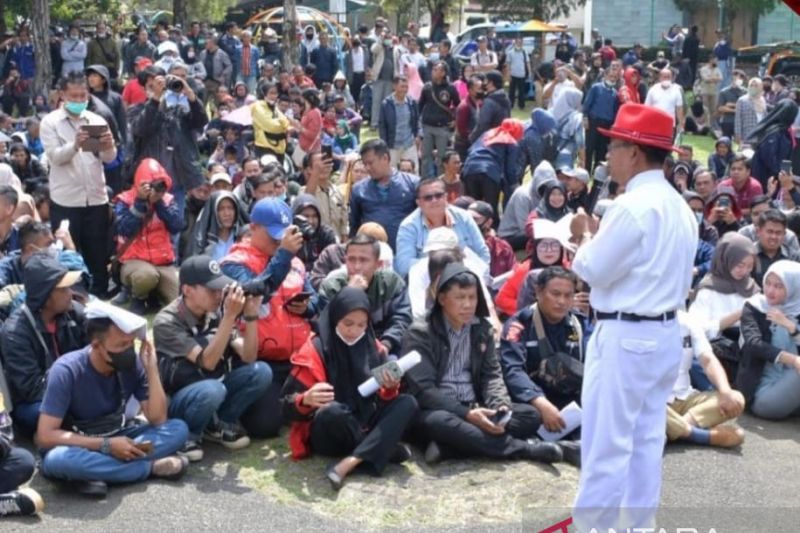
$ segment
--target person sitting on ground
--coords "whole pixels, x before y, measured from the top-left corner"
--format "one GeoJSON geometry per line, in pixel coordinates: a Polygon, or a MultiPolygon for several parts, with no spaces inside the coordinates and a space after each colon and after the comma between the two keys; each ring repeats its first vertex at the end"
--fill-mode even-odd
{"type": "Polygon", "coordinates": [[[159,162],[151,158],[145,158],[138,164],[132,187],[117,196],[114,202],[116,219],[117,255],[121,264],[120,278],[132,297],[130,311],[143,316],[148,310],[148,300],[154,296],[159,297],[162,302],[174,301],[178,294],[177,270],[174,264],[176,259],[172,239],[183,229],[184,221],[180,208],[171,193],[173,181],[159,162]]]}
{"type": "Polygon", "coordinates": [[[245,228],[248,218],[241,205],[232,192],[224,191],[215,191],[211,195],[205,206],[198,217],[194,227],[194,235],[188,256],[199,255],[210,255],[216,262],[226,256],[245,228]]]}
{"type": "Polygon", "coordinates": [[[743,225],[742,213],[736,199],[736,194],[732,187],[726,187],[722,188],[718,188],[706,204],[705,211],[705,219],[716,228],[719,236],[720,237],[729,232],[737,232],[743,225]]]}
{"type": "Polygon", "coordinates": [[[31,255],[25,263],[23,277],[26,292],[25,303],[14,311],[3,326],[3,333],[0,339],[6,376],[9,383],[16,421],[26,433],[33,433],[36,429],[48,374],[55,361],[64,354],[82,347],[87,343],[83,307],[73,301],[72,287],[81,280],[82,271],[70,271],[45,250],[31,255]]]}
{"type": "Polygon", "coordinates": [[[556,120],[550,112],[540,108],[537,108],[532,111],[530,120],[526,125],[525,132],[520,144],[522,150],[523,164],[525,169],[530,168],[531,172],[535,174],[535,171],[543,161],[547,160],[553,144],[553,132],[556,127],[556,120]]]}
{"type": "Polygon", "coordinates": [[[310,272],[323,250],[330,245],[338,241],[335,231],[329,225],[322,222],[321,210],[316,197],[309,194],[301,194],[294,199],[292,208],[295,223],[298,223],[298,216],[302,216],[305,220],[305,224],[299,224],[298,226],[303,234],[303,244],[296,257],[304,263],[306,271],[310,272]]]}
{"type": "Polygon", "coordinates": [[[704,241],[713,247],[718,243],[719,236],[716,228],[705,220],[705,211],[706,203],[702,196],[691,190],[687,190],[682,193],[683,198],[687,201],[687,203],[692,210],[698,222],[700,240],[704,241]]]}
{"type": "MultiPolygon", "coordinates": [[[[333,243],[325,248],[314,263],[313,269],[310,274],[311,283],[315,290],[319,290],[320,286],[329,274],[341,268],[345,264],[346,258],[346,243],[333,243]]],[[[366,222],[358,230],[357,234],[364,234],[370,236],[379,242],[381,246],[381,256],[383,256],[386,249],[391,250],[388,246],[388,236],[382,226],[374,222],[366,222]]],[[[388,266],[392,267],[393,263],[393,259],[388,266]]]]}
{"type": "Polygon", "coordinates": [[[763,294],[756,294],[748,300],[743,309],[741,318],[742,352],[736,384],[754,415],[761,418],[779,420],[796,414],[800,408],[800,358],[798,354],[798,323],[800,319],[800,264],[794,261],[782,260],[771,265],[764,278],[763,294]]]}
{"type": "Polygon", "coordinates": [[[385,374],[378,394],[365,398],[356,390],[358,386],[372,377],[371,370],[388,361],[376,348],[377,340],[371,326],[369,297],[360,288],[344,287],[320,315],[318,335],[311,338],[292,358],[293,369],[284,386],[282,407],[286,420],[293,420],[289,440],[293,458],[302,459],[313,453],[344,458],[328,467],[326,474],[335,491],[340,489],[346,476],[364,462],[379,476],[389,462],[401,463],[411,457],[410,449],[399,441],[417,413],[417,402],[411,395],[399,393],[400,382],[385,374]]]}
{"type": "MultiPolygon", "coordinates": [[[[768,210],[775,208],[775,204],[768,195],[760,195],[753,198],[751,205],[750,218],[752,222],[740,229],[738,233],[746,237],[753,242],[758,242],[757,226],[757,222],[762,214],[768,210]]],[[[791,254],[794,254],[800,257],[800,243],[796,234],[788,227],[783,240],[783,244],[791,254]]]]}
{"type": "MultiPolygon", "coordinates": [[[[583,331],[580,319],[571,312],[578,281],[575,274],[561,267],[548,267],[541,271],[536,280],[536,303],[522,309],[506,321],[501,337],[499,356],[505,382],[513,402],[533,405],[538,415],[537,423],[543,425],[548,431],[557,432],[564,430],[566,425],[559,411],[572,402],[579,403],[583,372],[583,331]],[[574,359],[571,373],[563,376],[548,372],[545,362],[565,355],[574,359]]],[[[580,448],[562,440],[561,444],[566,459],[580,467],[580,448]]]]}
{"type": "Polygon", "coordinates": [[[595,195],[589,189],[589,173],[584,169],[579,167],[573,168],[563,167],[558,170],[560,175],[566,178],[565,185],[567,192],[567,206],[571,212],[577,212],[580,207],[585,212],[589,212],[594,202],[593,198],[595,195]]]}
{"type": "Polygon", "coordinates": [[[23,143],[14,143],[9,148],[10,165],[13,172],[21,181],[25,193],[32,194],[38,186],[48,183],[47,176],[47,171],[39,161],[39,160],[33,157],[29,149],[23,143]]]}
{"type": "Polygon", "coordinates": [[[724,176],[728,175],[728,168],[735,156],[735,155],[732,149],[732,142],[730,138],[722,136],[716,140],[714,152],[709,155],[708,162],[708,168],[715,173],[716,176],[724,176]]]}
{"type": "Polygon", "coordinates": [[[287,204],[277,198],[265,198],[256,203],[251,214],[250,235],[234,245],[221,263],[222,272],[239,283],[250,287],[249,291],[265,295],[265,312],[258,314],[258,357],[268,362],[272,370],[273,380],[267,390],[242,416],[241,422],[250,435],[257,438],[265,438],[277,435],[283,422],[279,406],[281,388],[291,369],[290,356],[304,344],[311,333],[310,319],[315,316],[320,308],[318,297],[310,283],[304,265],[296,255],[303,244],[303,235],[292,222],[291,210],[287,204]]]}
{"type": "Polygon", "coordinates": [[[524,185],[516,188],[504,210],[498,229],[498,235],[508,241],[514,250],[524,250],[529,238],[525,229],[530,215],[539,205],[546,186],[557,183],[556,173],[549,161],[543,160],[533,171],[533,178],[528,186],[524,185]]]}
{"type": "Polygon", "coordinates": [[[516,257],[510,244],[503,239],[497,236],[492,226],[494,212],[489,204],[481,201],[470,203],[468,210],[483,236],[490,253],[489,273],[493,278],[506,273],[512,270],[516,264],[516,257]]]}
{"type": "Polygon", "coordinates": [[[317,151],[308,154],[304,157],[302,173],[306,183],[300,190],[300,194],[309,194],[316,198],[319,207],[321,223],[325,224],[333,228],[339,238],[343,241],[348,238],[348,215],[347,204],[340,190],[332,181],[333,166],[331,161],[325,157],[322,152],[317,151]]]}
{"type": "Polygon", "coordinates": [[[406,374],[410,392],[416,397],[420,409],[415,428],[427,443],[424,460],[430,465],[450,456],[482,456],[500,459],[526,459],[548,463],[560,461],[563,456],[558,444],[530,440],[536,432],[538,415],[532,405],[512,404],[502,377],[500,365],[497,358],[491,325],[487,320],[488,309],[477,277],[462,265],[455,263],[447,266],[438,280],[435,303],[426,320],[414,324],[404,336],[402,353],[418,351],[423,360],[406,374]]]}
{"type": "Polygon", "coordinates": [[[37,444],[43,451],[41,473],[48,478],[76,483],[78,492],[93,496],[105,496],[109,484],[138,482],[151,477],[176,480],[186,472],[189,461],[176,455],[187,439],[188,429],[184,421],[167,418],[167,399],[162,387],[155,350],[146,338],[147,323],[144,318],[102,302],[94,301],[87,308],[87,334],[90,345],[62,356],[55,362],[49,372],[37,430],[37,444]],[[140,403],[144,422],[139,418],[129,420],[126,416],[126,406],[132,397],[140,403]],[[141,343],[138,356],[134,347],[137,337],[141,343]]]}
{"type": "Polygon", "coordinates": [[[763,287],[764,275],[772,264],[780,260],[800,261],[800,256],[789,250],[784,244],[788,221],[787,216],[781,211],[777,209],[769,209],[762,213],[756,223],[756,230],[757,238],[756,247],[757,251],[756,262],[752,275],[759,287],[763,287]]]}
{"type": "Polygon", "coordinates": [[[396,246],[395,271],[405,278],[410,269],[423,254],[423,249],[431,231],[439,227],[448,227],[453,229],[458,237],[460,245],[470,249],[489,266],[491,259],[490,253],[479,229],[470,215],[465,211],[449,205],[446,200],[445,184],[439,178],[428,178],[419,183],[416,193],[418,208],[405,218],[399,227],[396,246]]]}
{"type": "Polygon", "coordinates": [[[704,334],[702,328],[680,309],[677,314],[683,338],[683,354],[679,368],[678,375],[667,405],[667,422],[666,429],[668,441],[682,440],[698,444],[730,448],[738,446],[744,441],[744,432],[741,428],[730,425],[722,425],[727,421],[738,417],[744,409],[745,399],[741,392],[732,389],[725,371],[704,334]],[[699,359],[704,371],[716,390],[703,392],[692,389],[690,372],[695,358],[699,359]]]}
{"type": "Polygon", "coordinates": [[[0,364],[0,517],[23,516],[29,516],[41,512],[44,508],[44,501],[39,493],[30,487],[19,488],[33,477],[36,465],[36,459],[28,450],[15,445],[12,419],[8,412],[7,391],[3,385],[3,370],[0,364]]]}
{"type": "Polygon", "coordinates": [[[566,186],[557,180],[556,182],[546,184],[540,201],[535,210],[536,215],[538,219],[545,219],[553,222],[557,222],[570,213],[571,211],[567,203],[567,193],[566,186]]]}
{"type": "Polygon", "coordinates": [[[370,302],[370,315],[375,334],[380,343],[378,349],[383,355],[398,354],[401,344],[403,335],[412,321],[411,308],[406,285],[401,277],[393,270],[379,269],[380,247],[378,241],[367,235],[362,234],[356,236],[347,243],[345,264],[346,268],[331,275],[320,286],[320,309],[324,309],[328,302],[346,286],[359,287],[368,294],[370,302]]]}
{"type": "Polygon", "coordinates": [[[727,187],[731,188],[735,191],[737,205],[746,217],[750,212],[752,200],[755,197],[763,194],[764,192],[760,183],[750,175],[751,168],[749,159],[743,155],[736,155],[729,164],[729,177],[723,180],[718,184],[718,188],[727,187]]]}
{"type": "Polygon", "coordinates": [[[464,195],[464,185],[460,178],[461,172],[461,159],[459,153],[454,150],[446,150],[441,158],[441,162],[442,174],[437,178],[443,181],[445,185],[446,196],[448,204],[453,204],[458,198],[464,195]]]}
{"type": "Polygon", "coordinates": [[[530,272],[547,267],[560,265],[565,267],[565,259],[566,255],[561,236],[555,224],[545,219],[533,219],[532,224],[532,235],[530,252],[527,258],[516,265],[511,275],[500,289],[495,299],[495,303],[498,310],[507,316],[515,314],[518,310],[518,298],[522,287],[530,272]]]}
{"type": "MultiPolygon", "coordinates": [[[[231,450],[240,449],[249,445],[250,439],[239,421],[245,411],[264,394],[272,379],[271,368],[265,363],[257,360],[258,334],[257,321],[262,295],[245,295],[241,287],[220,272],[220,266],[208,256],[200,255],[184,260],[180,270],[181,295],[158,313],[154,321],[154,340],[157,346],[164,387],[171,396],[168,415],[185,421],[189,428],[189,438],[181,452],[192,461],[202,460],[203,454],[200,439],[216,442],[231,450]],[[243,336],[238,335],[240,316],[245,325],[243,336]]],[[[274,413],[262,413],[268,417],[274,413]]]]}
{"type": "Polygon", "coordinates": [[[18,205],[20,194],[17,189],[11,185],[0,184],[0,257],[5,256],[14,251],[19,250],[20,247],[18,227],[14,224],[15,217],[14,215],[18,205]]]}

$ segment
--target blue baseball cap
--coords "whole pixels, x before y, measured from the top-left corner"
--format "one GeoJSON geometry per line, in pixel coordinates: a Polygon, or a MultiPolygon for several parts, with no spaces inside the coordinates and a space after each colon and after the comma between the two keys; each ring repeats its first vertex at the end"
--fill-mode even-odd
{"type": "Polygon", "coordinates": [[[282,200],[275,198],[263,198],[257,202],[254,206],[250,216],[251,222],[264,227],[272,238],[276,240],[280,240],[284,237],[286,230],[292,222],[292,213],[290,207],[282,200]]]}

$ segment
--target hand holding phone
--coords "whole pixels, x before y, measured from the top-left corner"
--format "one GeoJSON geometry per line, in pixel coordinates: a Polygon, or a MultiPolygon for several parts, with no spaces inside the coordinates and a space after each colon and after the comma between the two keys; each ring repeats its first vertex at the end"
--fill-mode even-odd
{"type": "Polygon", "coordinates": [[[147,455],[153,454],[154,446],[152,441],[144,441],[135,443],[135,447],[142,451],[147,455]]]}
{"type": "Polygon", "coordinates": [[[502,427],[506,425],[510,420],[512,416],[513,412],[509,409],[505,409],[499,410],[499,409],[495,411],[495,414],[490,417],[490,421],[494,424],[502,427]]]}

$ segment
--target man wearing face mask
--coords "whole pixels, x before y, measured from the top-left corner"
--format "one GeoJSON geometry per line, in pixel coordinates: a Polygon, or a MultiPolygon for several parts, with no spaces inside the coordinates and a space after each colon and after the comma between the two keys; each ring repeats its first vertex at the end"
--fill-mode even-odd
{"type": "Polygon", "coordinates": [[[187,471],[188,461],[176,455],[187,439],[188,429],[184,421],[167,418],[167,399],[161,384],[155,349],[146,339],[147,322],[144,318],[100,301],[94,301],[86,308],[88,345],[60,357],[49,372],[37,432],[37,443],[43,451],[42,472],[47,478],[71,482],[79,493],[94,497],[105,497],[109,485],[143,481],[148,478],[178,479],[187,471]],[[145,422],[138,418],[130,421],[126,415],[126,406],[131,398],[138,400],[145,422]],[[138,355],[133,344],[137,338],[141,343],[138,355]]]}
{"type": "Polygon", "coordinates": [[[372,92],[371,128],[377,129],[379,125],[380,110],[382,102],[392,93],[396,67],[399,51],[394,47],[390,32],[386,31],[381,34],[382,38],[373,44],[370,51],[372,58],[371,77],[373,81],[371,86],[372,92]]]}
{"type": "Polygon", "coordinates": [[[300,53],[300,60],[299,64],[302,66],[308,65],[311,61],[311,53],[319,47],[320,43],[319,39],[317,37],[316,28],[312,25],[307,25],[304,30],[304,38],[299,45],[301,46],[300,53]]]}
{"type": "Polygon", "coordinates": [[[49,179],[51,202],[51,226],[56,230],[64,219],[70,221],[70,232],[78,250],[82,254],[93,277],[92,293],[105,296],[108,286],[108,247],[97,244],[108,242],[110,227],[108,200],[103,164],[116,160],[117,152],[108,123],[100,116],[87,110],[88,95],[86,78],[82,72],[73,72],[59,82],[60,95],[64,101],[63,106],[43,117],[40,128],[42,141],[50,167],[49,179]],[[102,131],[96,143],[88,144],[90,133],[82,126],[90,126],[102,131]],[[85,150],[85,145],[98,151],[85,150]]]}
{"type": "Polygon", "coordinates": [[[681,89],[677,84],[673,83],[673,74],[671,70],[667,68],[662,70],[659,74],[659,83],[650,88],[645,101],[645,105],[653,106],[666,112],[675,120],[676,133],[682,133],[684,125],[684,118],[683,95],[681,89]]]}
{"type": "Polygon", "coordinates": [[[32,434],[36,429],[48,371],[59,356],[85,346],[87,339],[85,332],[85,319],[82,306],[72,301],[72,287],[81,280],[81,271],[70,271],[48,252],[42,251],[33,254],[24,265],[23,280],[26,293],[25,304],[14,311],[5,324],[0,342],[4,359],[4,368],[14,407],[14,418],[26,433],[32,434]]]}
{"type": "Polygon", "coordinates": [[[599,128],[607,128],[613,123],[619,107],[618,92],[616,86],[618,79],[618,75],[612,67],[605,71],[605,75],[603,80],[594,84],[589,90],[584,101],[583,112],[586,119],[587,130],[586,135],[586,169],[592,172],[595,164],[605,160],[608,144],[607,138],[599,133],[599,128]]]}
{"type": "Polygon", "coordinates": [[[119,49],[112,34],[107,31],[106,22],[100,21],[96,25],[96,32],[94,37],[89,41],[86,60],[86,64],[91,65],[103,65],[108,69],[111,79],[115,81],[118,77],[118,69],[121,58],[119,49]]]}
{"type": "Polygon", "coordinates": [[[73,71],[79,71],[83,70],[84,61],[87,55],[87,46],[80,33],[80,29],[76,23],[70,24],[68,36],[62,41],[61,46],[62,69],[60,73],[64,76],[73,71]]]}
{"type": "Polygon", "coordinates": [[[747,93],[746,85],[747,76],[742,70],[735,70],[731,79],[731,84],[723,88],[719,94],[717,111],[719,114],[719,121],[722,135],[729,138],[733,138],[735,133],[736,104],[740,97],[747,93]]]}

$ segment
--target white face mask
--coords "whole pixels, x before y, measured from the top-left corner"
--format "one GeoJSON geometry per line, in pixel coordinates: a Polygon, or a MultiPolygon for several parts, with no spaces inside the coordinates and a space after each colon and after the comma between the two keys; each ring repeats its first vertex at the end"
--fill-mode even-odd
{"type": "Polygon", "coordinates": [[[665,89],[669,89],[671,86],[672,82],[669,80],[662,80],[660,83],[661,87],[665,89]]]}
{"type": "Polygon", "coordinates": [[[349,347],[351,347],[358,343],[365,335],[366,334],[366,330],[361,333],[355,340],[351,341],[349,341],[342,336],[337,327],[335,330],[338,337],[343,343],[349,347]]]}

